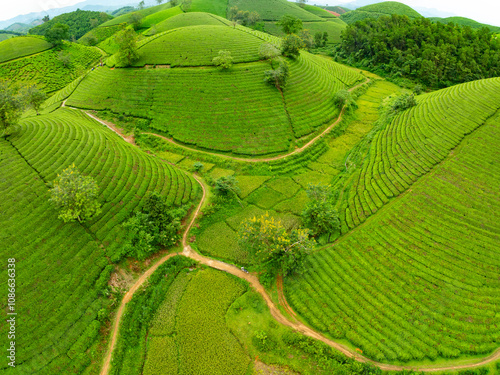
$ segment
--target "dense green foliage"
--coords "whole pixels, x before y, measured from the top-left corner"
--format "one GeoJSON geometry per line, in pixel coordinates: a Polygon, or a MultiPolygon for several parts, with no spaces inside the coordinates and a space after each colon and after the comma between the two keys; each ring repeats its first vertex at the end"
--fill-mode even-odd
{"type": "Polygon", "coordinates": [[[404,77],[431,87],[445,87],[455,84],[483,78],[500,76],[500,41],[493,38],[491,33],[486,29],[475,31],[467,27],[463,28],[449,24],[434,23],[424,18],[413,20],[400,16],[393,16],[376,19],[368,19],[350,26],[342,33],[342,42],[337,51],[337,57],[343,61],[376,70],[395,78],[404,77]]]}
{"type": "Polygon", "coordinates": [[[19,86],[14,84],[10,81],[0,80],[0,129],[2,132],[2,136],[8,135],[13,125],[16,125],[26,105],[25,98],[19,86]]]}
{"type": "Polygon", "coordinates": [[[332,234],[340,230],[340,223],[338,215],[338,211],[334,208],[336,196],[329,185],[314,184],[310,184],[306,192],[309,200],[302,214],[304,226],[310,229],[314,235],[332,234]]]}
{"type": "Polygon", "coordinates": [[[63,62],[59,59],[59,51],[55,51],[54,49],[19,59],[0,64],[0,78],[5,78],[13,81],[31,84],[36,84],[43,90],[48,93],[61,89],[83,73],[91,64],[96,62],[102,57],[102,53],[97,48],[84,46],[74,43],[66,43],[63,46],[61,50],[70,55],[71,61],[69,66],[64,66],[63,62]]]}
{"type": "Polygon", "coordinates": [[[343,14],[339,17],[348,24],[352,24],[358,21],[370,19],[376,19],[385,16],[395,15],[404,16],[414,19],[422,17],[419,13],[407,5],[394,1],[386,1],[361,7],[343,14]]]}
{"type": "Polygon", "coordinates": [[[57,49],[61,49],[63,44],[63,40],[68,39],[69,35],[69,26],[65,24],[60,23],[56,23],[51,27],[45,30],[44,36],[46,40],[50,43],[57,49]]]}
{"type": "Polygon", "coordinates": [[[243,221],[239,228],[238,235],[238,243],[241,248],[249,253],[253,263],[260,271],[264,271],[268,273],[279,273],[286,276],[296,273],[302,273],[304,270],[304,261],[307,255],[312,251],[316,244],[314,239],[310,238],[310,231],[307,229],[293,229],[289,232],[284,225],[267,212],[259,217],[254,217],[243,221]]]}
{"type": "MultiPolygon", "coordinates": [[[[61,109],[51,114],[23,119],[9,138],[0,140],[1,170],[0,188],[2,197],[0,237],[5,241],[0,251],[6,259],[14,254],[19,262],[17,273],[17,293],[25,296],[16,301],[17,314],[28,317],[17,322],[16,342],[23,350],[16,353],[16,369],[21,373],[37,372],[41,374],[79,373],[91,365],[90,373],[98,373],[101,362],[96,346],[100,327],[108,313],[107,308],[112,301],[100,296],[107,293],[110,275],[114,268],[109,262],[109,258],[119,261],[123,235],[121,224],[133,210],[141,205],[142,197],[147,191],[156,191],[168,196],[169,204],[193,202],[197,189],[190,178],[160,161],[123,142],[113,133],[84,114],[71,109],[61,109]],[[103,203],[101,214],[83,225],[77,222],[64,223],[57,218],[58,214],[50,200],[46,183],[53,180],[64,168],[73,163],[84,175],[93,176],[100,188],[100,199],[103,203]]],[[[6,309],[6,300],[1,306],[6,309]]]]}
{"type": "Polygon", "coordinates": [[[289,57],[295,59],[300,55],[300,50],[304,48],[305,44],[301,37],[295,34],[291,34],[286,36],[283,40],[281,47],[281,51],[284,56],[289,57]]]}
{"type": "Polygon", "coordinates": [[[95,27],[111,19],[112,17],[104,12],[88,11],[79,10],[63,14],[55,17],[49,21],[30,29],[29,33],[37,35],[46,35],[46,32],[59,23],[69,26],[67,39],[78,39],[95,27]]]}
{"type": "Polygon", "coordinates": [[[297,34],[301,29],[302,31],[303,25],[302,20],[296,17],[289,15],[284,15],[276,24],[281,27],[282,31],[286,34],[297,34]]]}
{"type": "Polygon", "coordinates": [[[16,37],[0,42],[0,63],[30,55],[42,52],[52,47],[50,43],[43,39],[38,37],[16,37]]]}
{"type": "Polygon", "coordinates": [[[309,257],[306,274],[302,278],[290,279],[286,288],[288,300],[313,326],[337,338],[346,338],[366,355],[379,361],[447,358],[491,352],[498,347],[498,302],[500,256],[497,217],[499,172],[493,151],[499,141],[500,78],[465,84],[419,97],[417,106],[400,114],[373,138],[369,156],[354,175],[352,184],[347,191],[349,206],[340,205],[350,226],[372,213],[402,191],[409,191],[384,211],[335,245],[309,257]],[[471,133],[466,141],[456,148],[465,135],[471,133]]]}
{"type": "Polygon", "coordinates": [[[97,215],[101,212],[101,205],[98,201],[99,186],[91,176],[82,175],[78,169],[72,164],[61,172],[51,184],[50,193],[51,196],[50,200],[59,208],[59,213],[58,218],[63,220],[66,223],[76,219],[81,223],[97,215]]]}
{"type": "Polygon", "coordinates": [[[116,55],[116,59],[119,65],[127,67],[131,65],[137,61],[140,57],[137,46],[137,36],[133,29],[127,28],[117,33],[114,38],[116,43],[118,46],[118,51],[116,55]]]}

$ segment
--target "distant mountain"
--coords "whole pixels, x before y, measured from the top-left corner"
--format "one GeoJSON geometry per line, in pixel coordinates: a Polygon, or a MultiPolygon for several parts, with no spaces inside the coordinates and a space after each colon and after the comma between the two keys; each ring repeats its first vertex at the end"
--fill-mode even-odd
{"type": "Polygon", "coordinates": [[[24,23],[15,23],[4,29],[4,30],[16,32],[23,34],[26,34],[29,30],[30,29],[34,27],[42,24],[44,22],[40,19],[37,19],[28,24],[24,23]]]}
{"type": "Polygon", "coordinates": [[[14,24],[29,24],[36,20],[41,20],[46,14],[51,18],[59,15],[77,10],[78,9],[82,10],[101,11],[103,12],[115,10],[124,6],[136,6],[139,1],[123,0],[87,0],[71,6],[60,8],[48,9],[50,10],[39,12],[34,12],[27,14],[17,16],[8,20],[0,21],[0,29],[5,29],[14,24]]]}

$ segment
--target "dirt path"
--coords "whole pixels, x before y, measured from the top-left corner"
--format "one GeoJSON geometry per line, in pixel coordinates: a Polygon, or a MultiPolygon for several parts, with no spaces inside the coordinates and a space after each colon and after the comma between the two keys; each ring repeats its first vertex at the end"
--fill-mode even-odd
{"type": "Polygon", "coordinates": [[[93,119],[106,126],[122,138],[128,143],[134,145],[135,145],[135,140],[133,135],[128,135],[128,136],[123,133],[123,131],[114,124],[108,121],[105,121],[100,119],[96,116],[88,112],[84,111],[85,114],[93,119]]]}
{"type": "MultiPolygon", "coordinates": [[[[268,158],[245,158],[211,152],[200,150],[180,144],[174,140],[170,138],[154,133],[145,132],[145,134],[156,136],[178,147],[191,151],[232,160],[255,163],[260,162],[267,162],[284,159],[289,156],[303,152],[305,150],[311,146],[318,140],[328,134],[341,121],[346,109],[345,105],[341,110],[341,111],[337,119],[330,125],[320,133],[301,147],[294,150],[286,154],[268,158]]],[[[368,77],[367,80],[358,84],[358,85],[352,87],[347,91],[351,92],[360,87],[369,83],[371,81],[368,77]]]]}

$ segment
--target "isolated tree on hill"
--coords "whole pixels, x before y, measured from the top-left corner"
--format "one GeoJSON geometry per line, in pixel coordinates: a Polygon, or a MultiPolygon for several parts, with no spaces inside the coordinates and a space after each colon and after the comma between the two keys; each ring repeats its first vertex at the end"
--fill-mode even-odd
{"type": "Polygon", "coordinates": [[[77,220],[82,222],[101,212],[100,205],[97,199],[99,189],[96,182],[92,177],[82,175],[78,170],[74,164],[62,171],[52,183],[53,187],[50,189],[51,201],[55,203],[60,209],[58,217],[65,222],[77,220]]]}
{"type": "Polygon", "coordinates": [[[274,85],[277,89],[281,91],[286,85],[289,74],[289,67],[287,61],[281,57],[277,57],[271,60],[271,65],[273,69],[264,72],[264,80],[269,83],[274,85]]]}
{"type": "Polygon", "coordinates": [[[69,26],[65,24],[59,23],[57,23],[45,32],[45,37],[48,42],[52,44],[55,48],[59,48],[62,47],[63,41],[63,40],[68,39],[69,35],[68,33],[69,31],[69,26]]]}
{"type": "Polygon", "coordinates": [[[295,272],[299,273],[303,270],[303,266],[305,258],[313,249],[315,245],[315,240],[310,237],[308,229],[294,229],[288,232],[279,219],[278,221],[267,213],[259,218],[256,217],[248,219],[241,224],[238,233],[239,245],[243,250],[248,251],[255,265],[268,272],[279,272],[286,276],[295,272]]]}
{"type": "Polygon", "coordinates": [[[60,51],[57,58],[62,63],[64,67],[68,67],[70,65],[71,61],[71,55],[66,51],[60,51]]]}
{"type": "Polygon", "coordinates": [[[163,0],[156,0],[156,1],[159,6],[162,2],[163,4],[163,0]]]}
{"type": "Polygon", "coordinates": [[[25,90],[24,97],[27,105],[31,106],[36,112],[37,115],[39,115],[39,110],[44,101],[48,98],[47,97],[46,93],[38,89],[36,85],[32,85],[25,90]]]}
{"type": "Polygon", "coordinates": [[[143,0],[141,1],[140,1],[138,5],[138,9],[140,10],[144,9],[145,5],[145,4],[144,0],[143,0]]]}
{"type": "Polygon", "coordinates": [[[281,51],[278,49],[273,45],[269,43],[263,43],[259,48],[259,58],[267,60],[271,60],[281,55],[281,51]]]}
{"type": "Polygon", "coordinates": [[[4,80],[0,80],[0,129],[3,133],[4,137],[8,135],[11,127],[17,123],[25,107],[25,101],[18,85],[13,84],[9,81],[4,80]]]}
{"type": "Polygon", "coordinates": [[[318,184],[317,185],[309,184],[306,192],[309,199],[310,199],[302,213],[302,218],[305,226],[313,231],[314,235],[329,234],[334,233],[340,229],[340,222],[338,212],[335,208],[334,196],[330,186],[318,184]]]}
{"type": "Polygon", "coordinates": [[[345,89],[344,89],[337,91],[334,96],[333,101],[335,105],[339,110],[343,108],[345,105],[348,110],[352,110],[357,108],[357,105],[354,99],[349,91],[345,89]]]}
{"type": "Polygon", "coordinates": [[[118,53],[118,57],[119,63],[125,66],[129,66],[135,61],[139,58],[136,43],[136,33],[130,29],[126,29],[121,31],[116,35],[115,40],[119,47],[118,53]]]}
{"type": "Polygon", "coordinates": [[[136,13],[132,13],[129,19],[128,23],[136,30],[140,28],[142,21],[143,16],[139,13],[135,12],[136,13]]]}
{"type": "Polygon", "coordinates": [[[309,1],[307,0],[297,0],[298,5],[302,8],[304,8],[306,4],[309,1]]]}
{"type": "Polygon", "coordinates": [[[231,52],[226,50],[220,50],[217,57],[213,58],[212,63],[216,66],[222,69],[226,70],[232,67],[233,63],[233,59],[231,55],[231,52]]]}
{"type": "Polygon", "coordinates": [[[302,40],[304,47],[308,50],[309,50],[314,47],[314,41],[313,37],[307,29],[303,29],[302,31],[301,29],[299,36],[302,40]]]}
{"type": "Polygon", "coordinates": [[[50,21],[50,17],[47,15],[45,15],[42,19],[43,22],[45,23],[49,21],[50,21]]]}
{"type": "Polygon", "coordinates": [[[170,0],[170,6],[173,7],[177,6],[178,4],[178,0],[170,0]]]}
{"type": "Polygon", "coordinates": [[[281,19],[281,20],[277,22],[277,25],[280,26],[285,34],[291,34],[298,33],[303,27],[302,20],[296,17],[289,15],[284,15],[281,19]]]}
{"type": "Polygon", "coordinates": [[[411,94],[405,93],[397,97],[397,98],[392,105],[392,110],[397,113],[398,112],[408,109],[416,105],[417,103],[415,97],[413,93],[411,94]]]}
{"type": "Polygon", "coordinates": [[[299,56],[300,54],[300,49],[304,48],[304,43],[302,39],[298,36],[295,34],[290,34],[285,37],[282,42],[281,50],[283,55],[287,57],[295,58],[299,56]]]}
{"type": "Polygon", "coordinates": [[[222,176],[215,181],[215,188],[216,192],[220,195],[227,195],[230,193],[237,195],[240,191],[238,184],[238,182],[235,178],[234,176],[222,176]]]}

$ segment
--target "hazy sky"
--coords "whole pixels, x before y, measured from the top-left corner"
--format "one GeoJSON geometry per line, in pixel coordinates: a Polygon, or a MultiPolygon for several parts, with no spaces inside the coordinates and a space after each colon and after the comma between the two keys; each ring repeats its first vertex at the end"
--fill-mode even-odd
{"type": "MultiPolygon", "coordinates": [[[[500,0],[398,0],[410,6],[419,6],[429,8],[434,8],[443,11],[453,13],[460,16],[471,18],[477,21],[493,25],[500,26],[500,0]]],[[[49,9],[63,7],[75,4],[83,0],[0,0],[0,20],[4,20],[12,18],[18,15],[41,11],[49,9]]],[[[353,0],[309,0],[310,4],[318,3],[319,4],[338,5],[342,3],[346,3],[353,0]]],[[[96,0],[95,4],[105,4],[107,0],[96,0]]],[[[152,3],[152,1],[146,1],[146,3],[152,3]]],[[[131,0],[132,4],[135,1],[131,0]]]]}

